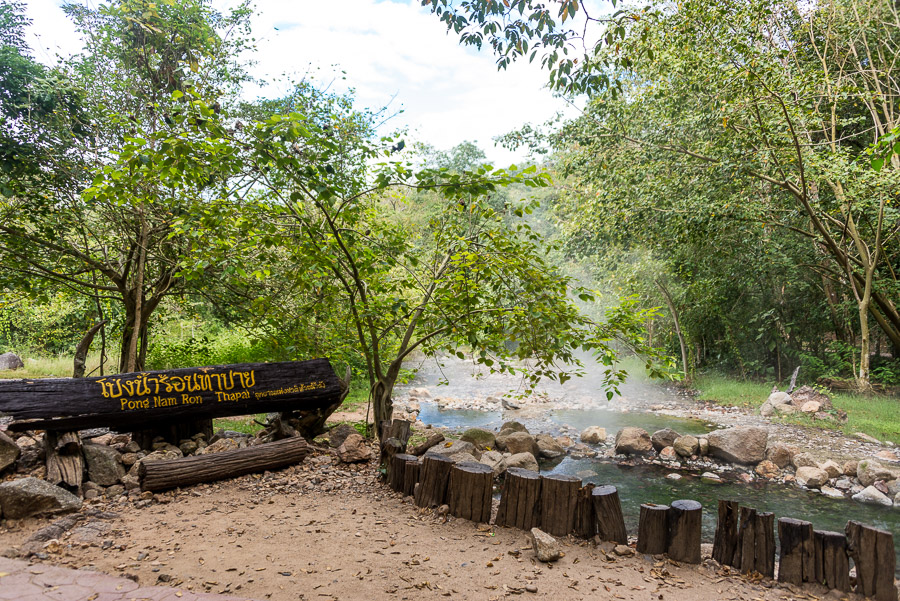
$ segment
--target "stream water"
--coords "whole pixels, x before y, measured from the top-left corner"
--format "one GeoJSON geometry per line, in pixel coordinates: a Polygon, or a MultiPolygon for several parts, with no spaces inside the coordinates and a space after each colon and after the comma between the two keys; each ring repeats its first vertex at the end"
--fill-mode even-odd
{"type": "MultiPolygon", "coordinates": [[[[774,513],[776,518],[790,517],[811,521],[816,529],[843,532],[846,522],[851,519],[893,532],[896,550],[900,555],[900,509],[862,504],[849,499],[832,499],[818,493],[779,483],[760,481],[749,484],[737,482],[710,483],[684,471],[680,480],[666,479],[672,470],[653,465],[627,466],[602,459],[577,459],[566,457],[559,461],[542,461],[541,472],[570,474],[580,477],[584,483],[611,484],[618,488],[628,532],[636,532],[640,504],[648,502],[667,504],[678,499],[694,499],[704,505],[703,532],[705,542],[712,542],[717,516],[718,499],[735,500],[746,506],[774,513]]],[[[475,427],[497,430],[504,420],[518,419],[533,433],[568,434],[577,439],[577,433],[589,426],[604,426],[611,435],[624,426],[640,427],[650,432],[669,427],[683,434],[703,434],[715,429],[717,425],[700,420],[675,417],[652,411],[616,410],[627,407],[627,398],[656,402],[672,401],[672,392],[642,378],[631,379],[621,390],[623,396],[608,403],[594,382],[589,378],[572,380],[563,386],[554,383],[544,389],[546,410],[525,418],[517,417],[515,412],[462,409],[441,409],[438,402],[422,402],[419,417],[423,422],[459,430],[475,427]],[[579,399],[579,408],[555,408],[571,404],[573,398],[579,399]],[[585,398],[597,400],[585,403],[585,398]]],[[[508,391],[512,382],[509,378],[491,376],[475,379],[471,377],[472,366],[456,361],[432,370],[421,370],[413,386],[435,386],[438,378],[449,383],[431,391],[437,396],[460,398],[483,398],[508,391]]],[[[635,403],[646,408],[646,403],[635,403]]]]}

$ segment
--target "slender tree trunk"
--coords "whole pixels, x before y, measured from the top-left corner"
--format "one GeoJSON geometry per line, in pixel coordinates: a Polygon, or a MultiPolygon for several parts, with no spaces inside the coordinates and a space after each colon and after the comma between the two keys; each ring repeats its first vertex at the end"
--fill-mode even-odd
{"type": "Polygon", "coordinates": [[[860,392],[865,393],[872,393],[872,388],[870,378],[870,335],[868,323],[868,298],[859,303],[860,325],[860,355],[859,370],[856,384],[860,392]]]}
{"type": "Polygon", "coordinates": [[[676,308],[667,289],[657,280],[655,283],[662,293],[669,310],[672,315],[677,335],[679,340],[682,359],[683,371],[686,381],[690,381],[690,376],[688,368],[688,358],[685,340],[680,327],[680,322],[676,308]]]}

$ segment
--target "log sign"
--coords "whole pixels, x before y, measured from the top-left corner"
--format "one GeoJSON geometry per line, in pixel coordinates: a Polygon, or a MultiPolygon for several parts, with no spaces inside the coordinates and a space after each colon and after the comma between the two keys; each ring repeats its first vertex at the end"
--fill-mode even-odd
{"type": "Polygon", "coordinates": [[[263,363],[202,367],[126,374],[96,378],[21,380],[0,381],[0,412],[12,415],[16,421],[10,427],[14,429],[50,428],[54,429],[128,425],[143,426],[148,422],[240,415],[260,412],[316,409],[334,403],[341,393],[339,382],[327,358],[298,362],[263,363]]]}

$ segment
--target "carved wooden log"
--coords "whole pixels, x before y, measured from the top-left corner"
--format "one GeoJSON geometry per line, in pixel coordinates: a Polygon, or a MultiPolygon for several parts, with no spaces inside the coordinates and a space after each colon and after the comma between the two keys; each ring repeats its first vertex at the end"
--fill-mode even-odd
{"type": "Polygon", "coordinates": [[[894,582],[894,574],[896,561],[892,534],[887,531],[870,527],[855,521],[849,521],[845,528],[848,550],[856,567],[857,581],[856,592],[879,601],[897,601],[897,592],[894,582]]]}
{"type": "Polygon", "coordinates": [[[675,500],[671,505],[667,514],[667,523],[668,531],[666,552],[672,560],[693,564],[699,564],[701,557],[700,547],[701,541],[702,507],[699,502],[691,500],[675,500]]]}
{"type": "Polygon", "coordinates": [[[850,589],[849,574],[849,561],[847,553],[847,537],[842,533],[827,531],[814,530],[815,558],[815,582],[822,584],[831,589],[836,589],[848,593],[850,589]]]}
{"type": "Polygon", "coordinates": [[[668,530],[667,516],[670,506],[647,503],[640,506],[639,527],[637,549],[638,553],[653,554],[665,553],[667,548],[668,530]]]}
{"type": "Polygon", "coordinates": [[[105,426],[123,431],[160,428],[192,420],[275,411],[307,410],[330,405],[341,395],[340,382],[326,358],[299,362],[262,363],[216,366],[123,374],[92,378],[7,380],[0,381],[0,411],[16,418],[8,427],[13,430],[51,429],[65,431],[105,426]]]}
{"type": "Polygon", "coordinates": [[[493,475],[491,467],[477,462],[463,462],[453,465],[450,474],[448,491],[449,514],[476,522],[489,523],[491,515],[492,487],[493,475]]]}
{"type": "Polygon", "coordinates": [[[597,528],[593,505],[592,492],[596,485],[589,483],[576,490],[575,516],[573,529],[576,536],[587,539],[593,538],[597,533],[597,528]]]}
{"type": "Polygon", "coordinates": [[[85,471],[85,462],[82,452],[82,442],[77,432],[58,432],[49,429],[45,434],[44,441],[46,460],[46,480],[55,485],[62,484],[69,489],[80,493],[85,471]]]}
{"type": "Polygon", "coordinates": [[[426,455],[420,470],[420,484],[416,489],[415,502],[418,507],[433,507],[445,504],[450,471],[454,461],[450,458],[440,455],[426,455]]]}
{"type": "Polygon", "coordinates": [[[779,518],[778,523],[778,530],[781,549],[778,574],[778,581],[797,585],[814,580],[815,575],[814,564],[815,553],[812,523],[791,518],[779,518]]]}
{"type": "Polygon", "coordinates": [[[734,566],[735,555],[738,549],[739,523],[739,503],[735,501],[719,500],[718,505],[718,518],[712,554],[712,558],[722,565],[734,566]]]}
{"type": "Polygon", "coordinates": [[[528,531],[535,527],[540,526],[540,513],[541,490],[542,481],[539,473],[522,468],[509,468],[506,472],[498,511],[495,521],[496,525],[512,527],[528,531]]]}
{"type": "Polygon", "coordinates": [[[540,529],[554,536],[565,536],[574,530],[575,511],[581,479],[574,476],[560,474],[542,475],[541,496],[541,525],[540,529]]]}
{"type": "Polygon", "coordinates": [[[390,465],[388,480],[390,488],[397,492],[403,492],[405,487],[406,462],[410,460],[417,463],[417,458],[411,455],[401,453],[393,456],[391,460],[390,465]]]}
{"type": "Polygon", "coordinates": [[[615,542],[621,544],[627,544],[627,535],[619,497],[615,486],[606,485],[596,487],[591,491],[597,530],[601,540],[615,542]]]}
{"type": "Polygon", "coordinates": [[[405,455],[408,457],[413,457],[405,462],[402,493],[407,496],[415,495],[414,494],[416,487],[419,481],[420,465],[416,457],[409,455],[405,455]]]}
{"type": "Polygon", "coordinates": [[[309,446],[303,438],[296,437],[245,448],[203,455],[190,456],[168,461],[142,462],[138,472],[142,490],[154,491],[187,486],[203,482],[209,482],[256,472],[275,469],[301,462],[309,452],[309,446]]]}

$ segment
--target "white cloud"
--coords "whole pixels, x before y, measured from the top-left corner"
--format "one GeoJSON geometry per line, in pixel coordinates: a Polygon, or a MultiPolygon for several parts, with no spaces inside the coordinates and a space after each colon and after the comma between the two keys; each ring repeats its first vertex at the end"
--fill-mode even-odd
{"type": "MultiPolygon", "coordinates": [[[[448,34],[443,23],[416,2],[405,3],[369,0],[342,0],[338,4],[309,0],[259,0],[253,31],[258,40],[254,75],[269,82],[279,80],[283,75],[312,76],[322,85],[332,83],[333,89],[341,91],[354,87],[358,104],[375,110],[391,102],[390,109],[404,111],[385,126],[384,130],[408,127],[415,138],[446,149],[468,139],[480,144],[492,161],[502,165],[522,158],[521,153],[513,154],[494,146],[492,139],[527,122],[541,123],[561,110],[569,111],[567,104],[543,88],[548,75],[537,66],[518,62],[505,71],[497,71],[492,53],[461,47],[455,34],[448,34]],[[340,69],[346,72],[346,79],[341,79],[340,69]]],[[[49,62],[55,54],[66,55],[79,49],[78,37],[54,0],[28,0],[37,58],[49,62]]],[[[252,94],[276,95],[282,90],[275,85],[261,90],[247,90],[252,94]]]]}

